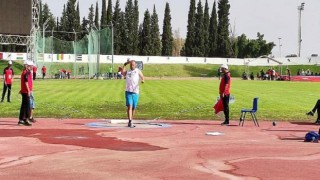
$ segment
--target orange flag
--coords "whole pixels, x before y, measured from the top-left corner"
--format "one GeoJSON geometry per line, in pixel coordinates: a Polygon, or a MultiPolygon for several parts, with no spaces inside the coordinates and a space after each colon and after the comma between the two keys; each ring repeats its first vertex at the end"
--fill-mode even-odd
{"type": "Polygon", "coordinates": [[[225,109],[223,107],[223,102],[221,98],[217,101],[217,102],[213,107],[214,111],[215,109],[215,114],[217,114],[225,109]]]}

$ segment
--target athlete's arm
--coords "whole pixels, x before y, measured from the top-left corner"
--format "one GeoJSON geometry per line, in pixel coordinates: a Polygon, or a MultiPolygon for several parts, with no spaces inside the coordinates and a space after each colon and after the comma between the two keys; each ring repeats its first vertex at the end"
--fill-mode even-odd
{"type": "Polygon", "coordinates": [[[139,70],[139,74],[141,81],[141,83],[144,83],[144,76],[142,72],[140,71],[139,70]]]}
{"type": "Polygon", "coordinates": [[[125,66],[129,63],[125,62],[121,69],[121,71],[120,71],[123,76],[126,76],[127,72],[125,68],[125,66]]]}

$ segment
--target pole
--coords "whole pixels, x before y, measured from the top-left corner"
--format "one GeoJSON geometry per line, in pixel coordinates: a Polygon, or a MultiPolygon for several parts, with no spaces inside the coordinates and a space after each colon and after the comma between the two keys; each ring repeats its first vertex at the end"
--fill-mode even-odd
{"type": "Polygon", "coordinates": [[[76,63],[77,53],[76,49],[77,51],[76,46],[77,36],[77,32],[73,29],[75,37],[74,44],[74,68],[73,72],[74,76],[74,79],[76,79],[76,63]]]}
{"type": "Polygon", "coordinates": [[[281,38],[277,38],[279,39],[279,56],[281,59],[281,46],[282,46],[281,42],[281,38]]]}
{"type": "Polygon", "coordinates": [[[299,25],[298,30],[298,57],[300,57],[301,53],[301,44],[302,40],[301,35],[302,37],[302,33],[301,20],[302,22],[301,18],[302,10],[303,12],[305,3],[301,3],[301,4],[302,5],[298,6],[299,18],[299,22],[298,27],[299,25]]]}
{"type": "Polygon", "coordinates": [[[111,27],[112,39],[112,69],[114,72],[114,30],[113,23],[111,23],[111,27]]]}
{"type": "Polygon", "coordinates": [[[97,79],[99,79],[100,73],[99,74],[100,68],[100,58],[101,48],[100,50],[101,46],[101,38],[100,40],[101,36],[101,29],[99,25],[98,38],[98,48],[97,63],[97,70],[96,75],[97,79]]]}

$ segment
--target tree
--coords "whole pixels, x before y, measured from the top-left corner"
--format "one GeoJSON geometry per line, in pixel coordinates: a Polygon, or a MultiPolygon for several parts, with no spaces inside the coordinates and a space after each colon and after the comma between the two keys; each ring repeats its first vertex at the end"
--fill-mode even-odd
{"type": "Polygon", "coordinates": [[[119,0],[117,0],[114,8],[113,19],[113,28],[114,40],[113,44],[114,48],[114,54],[119,55],[120,53],[120,49],[121,39],[120,35],[121,33],[121,29],[125,27],[123,27],[121,26],[120,21],[121,12],[119,0]]]}
{"type": "MultiPolygon", "coordinates": [[[[76,19],[77,17],[75,4],[76,0],[69,0],[67,4],[66,15],[67,19],[66,24],[66,31],[69,32],[74,32],[78,27],[78,23],[76,19]]],[[[66,36],[66,40],[71,41],[73,41],[75,38],[76,37],[72,34],[67,34],[66,36]]]]}
{"type": "Polygon", "coordinates": [[[151,21],[150,14],[148,10],[148,8],[145,12],[144,16],[143,27],[141,37],[142,37],[141,42],[142,47],[141,47],[140,51],[140,55],[150,55],[152,54],[152,50],[151,33],[151,21]]]}
{"type": "Polygon", "coordinates": [[[209,46],[209,27],[210,23],[209,8],[208,1],[206,0],[204,12],[203,26],[204,30],[203,30],[204,46],[204,56],[207,57],[209,56],[210,49],[209,46]]]}
{"type": "Polygon", "coordinates": [[[185,55],[188,56],[193,56],[194,54],[194,50],[195,32],[195,8],[196,10],[195,4],[195,0],[190,0],[190,4],[188,16],[187,34],[186,41],[184,49],[185,49],[185,55]]]}
{"type": "Polygon", "coordinates": [[[178,29],[174,31],[173,36],[173,51],[172,55],[175,56],[180,56],[181,54],[182,47],[184,43],[184,41],[181,37],[180,34],[180,30],[178,29]]]}
{"type": "Polygon", "coordinates": [[[139,29],[138,31],[139,25],[139,9],[138,0],[136,0],[134,1],[133,14],[133,18],[134,16],[133,21],[132,34],[131,34],[133,37],[133,42],[132,46],[133,52],[132,54],[136,54],[136,56],[139,52],[138,43],[139,45],[139,29]]]}
{"type": "Polygon", "coordinates": [[[94,24],[96,28],[99,28],[99,11],[98,2],[96,2],[95,17],[94,24]]]}
{"type": "Polygon", "coordinates": [[[81,25],[81,32],[82,30],[80,38],[82,39],[87,33],[87,29],[89,24],[89,21],[85,18],[87,17],[83,17],[81,25]]]}
{"type": "Polygon", "coordinates": [[[77,32],[81,30],[80,15],[79,2],[77,3],[76,12],[75,27],[75,29],[77,32]]]}
{"type": "Polygon", "coordinates": [[[154,4],[153,13],[151,17],[151,38],[152,50],[151,55],[159,56],[161,53],[161,43],[160,39],[159,24],[158,15],[157,15],[155,6],[154,4]]]}
{"type": "Polygon", "coordinates": [[[217,49],[218,29],[217,15],[216,8],[216,0],[213,5],[210,21],[209,30],[209,49],[208,56],[211,57],[216,57],[217,55],[217,49]]]}
{"type": "Polygon", "coordinates": [[[46,30],[51,30],[55,29],[56,24],[55,23],[55,18],[52,13],[51,13],[47,3],[45,3],[42,8],[42,12],[41,16],[43,24],[40,26],[40,23],[39,25],[41,29],[43,28],[43,25],[45,21],[50,20],[47,22],[47,26],[46,30]]]}
{"type": "Polygon", "coordinates": [[[112,12],[113,14],[112,9],[112,0],[108,0],[107,16],[106,20],[107,18],[107,25],[111,25],[112,21],[112,12]]]}
{"type": "MultiPolygon", "coordinates": [[[[60,23],[58,24],[60,24],[59,29],[59,31],[67,31],[67,16],[66,7],[65,4],[62,12],[62,15],[60,19],[60,23]]],[[[66,34],[61,34],[61,35],[57,37],[59,37],[66,40],[67,39],[66,34]]]]}
{"type": "Polygon", "coordinates": [[[257,39],[252,39],[254,40],[247,39],[246,35],[244,34],[243,34],[237,38],[237,48],[239,53],[238,53],[237,57],[240,58],[256,58],[264,55],[268,55],[271,54],[272,50],[275,45],[273,42],[268,43],[263,39],[264,37],[264,35],[258,32],[257,35],[257,39]]]}
{"type": "Polygon", "coordinates": [[[218,25],[218,38],[217,43],[218,41],[217,55],[220,57],[230,57],[231,55],[231,49],[229,37],[229,8],[230,10],[229,0],[220,0],[218,4],[218,20],[219,18],[218,25]]]}
{"type": "Polygon", "coordinates": [[[135,37],[133,36],[134,28],[134,22],[133,5],[132,0],[128,0],[126,4],[125,11],[125,16],[126,28],[127,34],[128,34],[126,42],[123,43],[126,43],[128,48],[128,52],[125,53],[133,55],[135,50],[134,46],[133,45],[134,39],[135,37]]]}
{"type": "Polygon", "coordinates": [[[106,6],[107,8],[106,0],[102,0],[102,9],[100,21],[101,29],[103,29],[106,25],[107,27],[107,11],[106,6]]]}
{"type": "Polygon", "coordinates": [[[91,30],[93,28],[94,22],[94,16],[95,12],[94,14],[94,8],[92,3],[90,9],[89,7],[88,21],[88,28],[91,30]]]}
{"type": "Polygon", "coordinates": [[[167,2],[166,4],[164,18],[163,23],[163,27],[162,42],[162,56],[170,56],[172,55],[173,47],[172,27],[171,24],[171,13],[169,3],[167,2]]]}
{"type": "Polygon", "coordinates": [[[239,58],[246,58],[248,54],[247,49],[248,42],[249,42],[245,34],[243,34],[237,38],[238,56],[237,54],[238,59],[239,58]]]}
{"type": "Polygon", "coordinates": [[[119,36],[121,39],[119,41],[119,54],[124,55],[128,54],[129,50],[127,49],[129,48],[127,42],[128,37],[127,24],[125,18],[126,20],[125,15],[125,13],[123,12],[120,13],[119,23],[119,27],[121,27],[119,33],[120,33],[119,36]]]}
{"type": "Polygon", "coordinates": [[[194,50],[194,54],[192,55],[199,57],[203,57],[204,55],[205,48],[204,45],[204,33],[203,16],[203,9],[202,5],[201,0],[199,0],[197,7],[196,19],[195,26],[195,33],[194,50]]]}

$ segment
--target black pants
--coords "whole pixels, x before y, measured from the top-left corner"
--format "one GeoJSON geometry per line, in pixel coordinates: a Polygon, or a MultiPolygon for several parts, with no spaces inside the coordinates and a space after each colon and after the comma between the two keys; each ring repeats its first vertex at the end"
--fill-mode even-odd
{"type": "Polygon", "coordinates": [[[20,111],[19,120],[25,120],[30,117],[30,98],[27,93],[21,93],[22,97],[22,99],[20,111]]]}
{"type": "Polygon", "coordinates": [[[225,119],[226,120],[224,121],[229,123],[229,101],[230,95],[226,95],[222,98],[224,110],[225,119]]]}
{"type": "Polygon", "coordinates": [[[320,118],[320,113],[319,115],[320,111],[320,100],[319,98],[312,111],[314,114],[316,110],[317,111],[318,117],[319,120],[320,118]]]}
{"type": "Polygon", "coordinates": [[[37,79],[36,78],[36,72],[33,72],[33,80],[37,79]]]}
{"type": "Polygon", "coordinates": [[[10,101],[11,89],[11,84],[5,84],[4,82],[3,89],[2,97],[1,101],[3,101],[7,90],[8,90],[7,101],[9,102],[10,101]]]}

